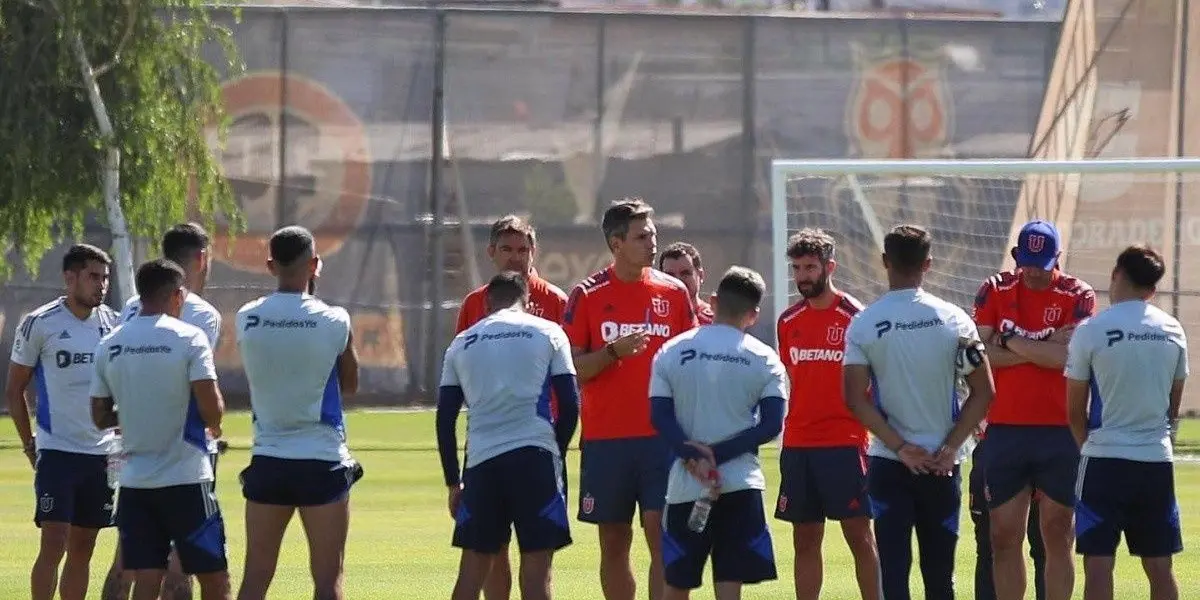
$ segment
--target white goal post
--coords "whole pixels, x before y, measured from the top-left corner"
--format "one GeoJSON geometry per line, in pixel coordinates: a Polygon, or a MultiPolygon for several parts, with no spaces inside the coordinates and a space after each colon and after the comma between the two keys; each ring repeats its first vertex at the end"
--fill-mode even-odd
{"type": "MultiPolygon", "coordinates": [[[[771,176],[772,212],[772,294],[776,318],[795,300],[786,253],[787,238],[803,227],[822,227],[837,240],[838,284],[868,303],[887,288],[880,262],[883,235],[896,224],[909,223],[928,228],[934,236],[934,267],[926,283],[934,292],[967,308],[985,277],[1012,264],[1008,254],[1023,223],[1038,218],[1056,223],[1063,237],[1063,266],[1101,290],[1107,287],[1111,266],[1120,246],[1144,240],[1164,254],[1170,278],[1181,234],[1180,213],[1200,215],[1200,159],[1142,158],[1134,159],[1046,160],[1023,159],[965,160],[773,160],[771,176]]],[[[1175,269],[1174,281],[1187,277],[1175,269]]],[[[1199,298],[1196,309],[1200,321],[1199,298]]]]}

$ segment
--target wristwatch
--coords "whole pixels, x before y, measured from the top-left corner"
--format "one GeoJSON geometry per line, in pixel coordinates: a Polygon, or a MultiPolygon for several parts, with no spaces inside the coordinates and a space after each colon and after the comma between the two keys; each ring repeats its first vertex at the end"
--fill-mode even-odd
{"type": "Polygon", "coordinates": [[[1010,328],[1009,330],[1002,332],[999,339],[999,347],[1007,350],[1009,341],[1012,337],[1016,336],[1016,331],[1010,328]]]}

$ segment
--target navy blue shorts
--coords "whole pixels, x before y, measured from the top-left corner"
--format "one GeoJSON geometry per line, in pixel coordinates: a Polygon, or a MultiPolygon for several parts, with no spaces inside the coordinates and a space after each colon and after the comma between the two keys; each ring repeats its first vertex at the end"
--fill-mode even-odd
{"type": "Polygon", "coordinates": [[[1079,499],[1075,507],[1076,550],[1079,555],[1114,557],[1123,532],[1131,555],[1146,558],[1171,556],[1183,550],[1180,510],[1175,493],[1173,464],[1169,462],[1145,462],[1111,458],[1083,457],[1079,470],[1079,499]]]}
{"type": "Polygon", "coordinates": [[[249,465],[239,474],[245,500],[262,504],[297,507],[326,505],[344,500],[348,495],[352,486],[363,476],[363,469],[359,463],[344,464],[339,462],[314,460],[287,459],[258,455],[253,455],[249,465]]]}
{"type": "Polygon", "coordinates": [[[640,508],[641,513],[664,510],[668,474],[674,457],[668,445],[658,437],[583,441],[581,445],[579,520],[593,524],[614,523],[631,523],[636,509],[640,508]]]}
{"type": "Polygon", "coordinates": [[[812,523],[823,522],[827,519],[840,520],[870,515],[870,505],[867,494],[866,462],[860,446],[819,448],[783,448],[780,458],[781,484],[774,518],[794,523],[812,523]]]}
{"type": "Polygon", "coordinates": [[[183,571],[189,574],[200,574],[227,571],[225,530],[223,520],[211,482],[149,489],[125,487],[121,488],[117,519],[123,566],[129,570],[163,570],[167,568],[168,556],[173,545],[177,551],[183,571]]]}
{"type": "Polygon", "coordinates": [[[1033,488],[1060,505],[1073,506],[1075,502],[1074,486],[1080,457],[1078,446],[1068,427],[1050,426],[989,425],[987,429],[985,454],[987,467],[984,494],[989,507],[993,509],[1009,501],[1025,488],[1033,488]]]}
{"type": "Polygon", "coordinates": [[[465,470],[463,478],[463,489],[456,515],[452,546],[486,554],[496,554],[509,542],[511,531],[515,529],[520,552],[558,550],[571,544],[568,513],[562,486],[560,461],[551,451],[535,447],[522,447],[493,457],[465,470]]]}
{"type": "Polygon", "coordinates": [[[669,504],[666,508],[662,546],[666,583],[675,589],[694,589],[700,587],[706,564],[711,553],[714,582],[738,582],[746,584],[775,580],[777,576],[772,543],[764,509],[762,492],[758,490],[741,490],[721,495],[713,505],[705,529],[701,532],[693,532],[687,525],[694,503],[669,504]]]}
{"type": "Polygon", "coordinates": [[[95,455],[49,450],[38,450],[34,483],[36,502],[34,521],[39,527],[46,522],[67,523],[74,526],[92,529],[108,528],[114,525],[114,490],[108,486],[107,468],[108,460],[107,455],[95,455]]]}

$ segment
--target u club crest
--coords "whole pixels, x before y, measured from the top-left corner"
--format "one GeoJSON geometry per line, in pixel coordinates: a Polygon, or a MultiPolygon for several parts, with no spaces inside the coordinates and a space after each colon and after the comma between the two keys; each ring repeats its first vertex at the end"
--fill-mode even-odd
{"type": "Polygon", "coordinates": [[[830,344],[835,345],[844,343],[845,328],[840,326],[832,326],[827,329],[826,341],[830,344]]]}
{"type": "Polygon", "coordinates": [[[656,316],[664,318],[669,316],[670,312],[670,302],[660,297],[653,297],[651,303],[651,307],[653,312],[656,316]]]}
{"type": "Polygon", "coordinates": [[[1057,306],[1046,307],[1044,311],[1044,321],[1046,325],[1051,325],[1059,321],[1062,315],[1062,308],[1057,306]]]}
{"type": "Polygon", "coordinates": [[[1045,236],[1041,235],[1035,234],[1029,236],[1027,240],[1027,246],[1029,251],[1036,253],[1043,250],[1045,243],[1045,236]]]}

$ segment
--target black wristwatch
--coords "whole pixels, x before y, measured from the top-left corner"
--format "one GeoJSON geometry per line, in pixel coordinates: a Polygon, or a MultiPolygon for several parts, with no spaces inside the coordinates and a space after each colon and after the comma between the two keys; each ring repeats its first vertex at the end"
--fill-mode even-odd
{"type": "Polygon", "coordinates": [[[1009,340],[1016,335],[1016,331],[1010,328],[1009,330],[1002,332],[999,339],[999,347],[1007,350],[1009,340]]]}

